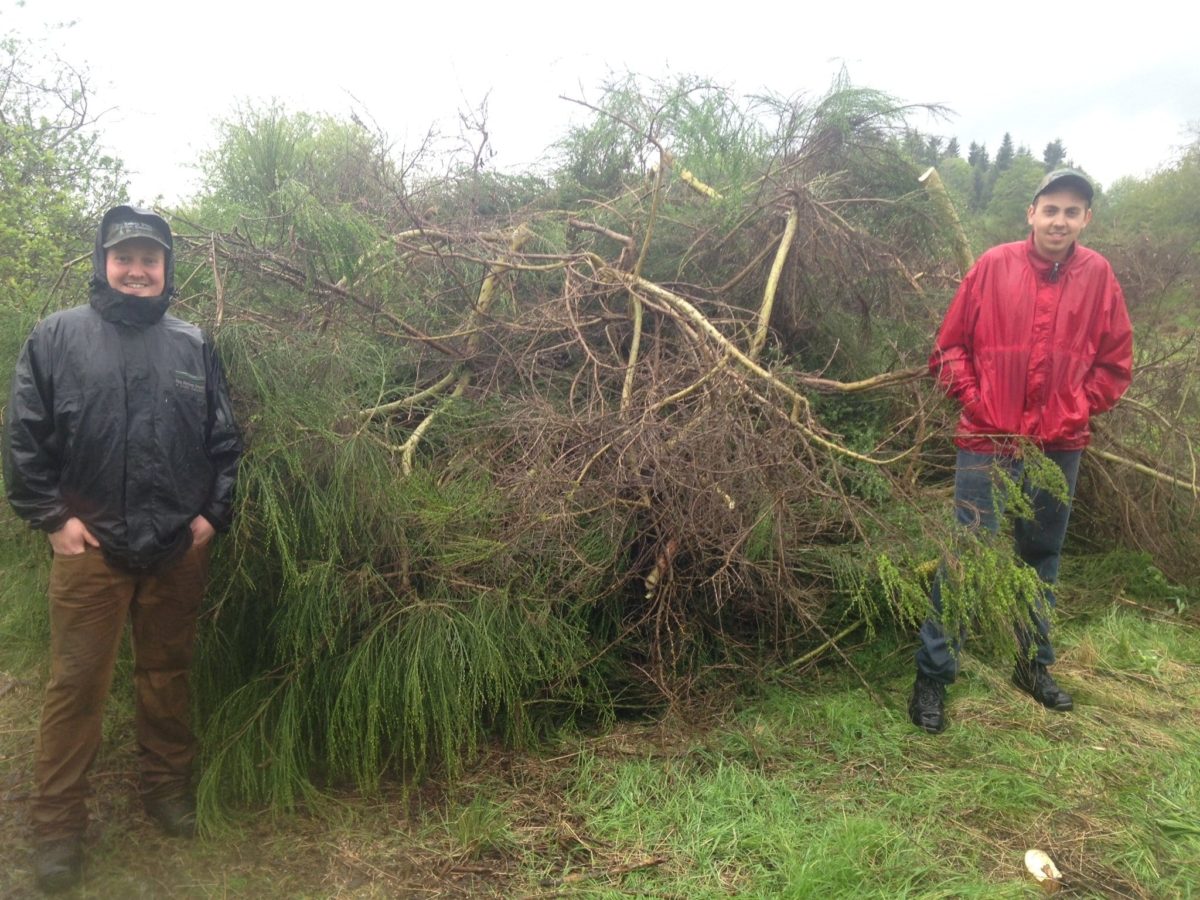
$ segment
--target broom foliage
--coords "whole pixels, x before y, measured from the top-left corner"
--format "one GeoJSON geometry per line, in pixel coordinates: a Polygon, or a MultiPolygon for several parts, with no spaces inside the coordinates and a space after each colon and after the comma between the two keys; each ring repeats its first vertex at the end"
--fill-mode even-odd
{"type": "MultiPolygon", "coordinates": [[[[825,97],[741,97],[694,77],[652,85],[632,77],[612,83],[561,143],[553,171],[517,177],[488,171],[483,147],[465,156],[395,155],[387,138],[361,125],[269,107],[239,111],[206,161],[205,191],[174,218],[183,293],[177,310],[214,331],[247,440],[233,531],[218,543],[194,681],[204,765],[198,800],[209,823],[233,805],[314,807],[334,785],[373,789],[384,778],[458,773],[489,739],[526,745],[553,729],[658,707],[733,671],[811,659],[857,625],[911,627],[927,614],[929,581],[942,566],[945,627],[1012,650],[1012,627],[1042,595],[1032,571],[1015,561],[1007,540],[964,535],[948,515],[952,411],[920,377],[929,338],[956,285],[948,231],[905,149],[904,107],[839,77],[825,97]]],[[[1193,397],[1178,395],[1187,425],[1131,430],[1143,458],[1195,426],[1193,397]]],[[[1029,479],[1048,486],[1058,471],[1027,455],[1029,479]]],[[[1007,517],[1029,515],[1020,489],[1003,489],[1007,517]]],[[[1187,523],[1188,506],[1177,498],[1159,503],[1172,522],[1187,523]]],[[[45,578],[36,564],[21,579],[45,578]]]]}

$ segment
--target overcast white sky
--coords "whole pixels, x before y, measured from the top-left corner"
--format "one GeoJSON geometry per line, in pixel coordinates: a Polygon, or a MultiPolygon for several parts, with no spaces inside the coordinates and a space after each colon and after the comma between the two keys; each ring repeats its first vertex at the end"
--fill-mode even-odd
{"type": "Polygon", "coordinates": [[[279,99],[296,109],[345,115],[352,109],[368,113],[401,145],[414,145],[432,124],[453,135],[458,113],[490,92],[489,119],[496,166],[513,170],[535,161],[579,113],[558,95],[594,97],[607,72],[695,73],[747,93],[763,91],[820,96],[843,64],[855,84],[884,91],[908,103],[945,103],[955,115],[945,122],[913,121],[918,127],[985,143],[993,154],[1006,130],[1038,156],[1047,142],[1061,137],[1071,156],[1104,184],[1124,175],[1141,176],[1173,160],[1200,128],[1200,6],[1163,0],[1074,6],[995,3],[936,3],[921,7],[879,2],[794,3],[736,2],[570,4],[566,2],[385,4],[351,0],[320,4],[215,0],[199,3],[103,4],[94,0],[0,0],[0,31],[45,38],[49,23],[75,20],[73,27],[50,33],[49,43],[66,61],[89,68],[107,145],[134,170],[132,196],[141,201],[184,197],[195,186],[193,164],[214,139],[214,121],[229,115],[240,102],[279,99]]]}

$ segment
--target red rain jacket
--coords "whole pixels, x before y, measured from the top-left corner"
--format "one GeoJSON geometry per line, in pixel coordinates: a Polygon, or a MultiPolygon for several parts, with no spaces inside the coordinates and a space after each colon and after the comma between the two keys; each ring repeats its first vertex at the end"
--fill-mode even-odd
{"type": "Polygon", "coordinates": [[[1036,254],[1031,237],[1025,241],[1000,245],[985,252],[963,280],[942,323],[929,361],[930,371],[949,395],[961,402],[962,410],[955,441],[960,448],[980,452],[1004,452],[1014,436],[1029,440],[1045,451],[1081,449],[1090,441],[1089,417],[1113,407],[1131,382],[1132,331],[1123,293],[1106,258],[1077,244],[1065,262],[1055,263],[1036,254]]]}

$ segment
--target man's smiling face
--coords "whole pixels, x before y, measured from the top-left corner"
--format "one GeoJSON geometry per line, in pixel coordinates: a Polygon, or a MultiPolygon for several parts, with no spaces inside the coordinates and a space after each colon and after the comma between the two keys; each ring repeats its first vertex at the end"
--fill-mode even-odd
{"type": "Polygon", "coordinates": [[[1032,229],[1035,248],[1041,256],[1054,261],[1063,261],[1080,234],[1091,220],[1092,212],[1086,199],[1075,191],[1067,188],[1054,191],[1048,191],[1038,196],[1027,211],[1027,221],[1032,229]]]}
{"type": "Polygon", "coordinates": [[[106,251],[106,275],[109,286],[122,293],[139,297],[156,297],[162,294],[165,286],[165,250],[161,245],[149,239],[137,238],[119,243],[106,251]]]}

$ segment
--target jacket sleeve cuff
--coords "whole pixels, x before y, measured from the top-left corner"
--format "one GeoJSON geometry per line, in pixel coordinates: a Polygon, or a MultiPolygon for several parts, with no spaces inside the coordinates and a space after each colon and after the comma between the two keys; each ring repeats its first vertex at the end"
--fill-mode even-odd
{"type": "Polygon", "coordinates": [[[216,532],[220,533],[224,533],[228,531],[231,523],[228,514],[222,515],[218,509],[212,506],[208,506],[200,510],[199,515],[206,519],[216,532]]]}
{"type": "Polygon", "coordinates": [[[71,517],[71,513],[64,509],[63,511],[50,514],[43,517],[38,521],[30,524],[34,529],[46,532],[47,534],[55,532],[62,528],[71,517]]]}

